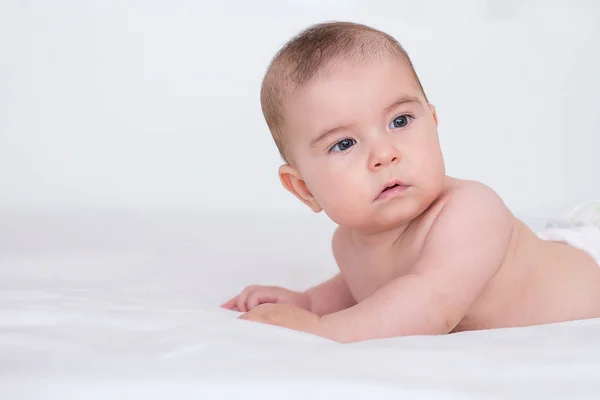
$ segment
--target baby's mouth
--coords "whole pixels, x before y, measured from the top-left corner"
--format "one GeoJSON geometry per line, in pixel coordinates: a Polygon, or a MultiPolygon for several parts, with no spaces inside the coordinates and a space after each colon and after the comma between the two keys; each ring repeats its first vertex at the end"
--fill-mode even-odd
{"type": "Polygon", "coordinates": [[[380,193],[375,200],[381,200],[396,196],[400,194],[408,187],[401,182],[397,181],[394,181],[389,183],[382,189],[380,193]]]}
{"type": "Polygon", "coordinates": [[[402,186],[400,185],[396,183],[397,184],[395,184],[388,186],[387,187],[383,189],[382,193],[392,189],[396,187],[402,186]]]}

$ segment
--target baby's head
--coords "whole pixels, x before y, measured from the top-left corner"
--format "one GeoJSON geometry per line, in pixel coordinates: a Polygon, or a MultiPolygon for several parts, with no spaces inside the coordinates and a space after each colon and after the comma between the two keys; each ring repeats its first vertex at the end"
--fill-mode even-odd
{"type": "Polygon", "coordinates": [[[360,24],[334,22],[312,26],[288,42],[274,58],[264,79],[261,92],[261,104],[267,123],[279,150],[286,163],[279,170],[281,180],[285,187],[316,212],[323,210],[339,225],[372,232],[386,229],[412,220],[427,208],[442,192],[445,170],[437,133],[437,119],[434,108],[429,104],[409,57],[395,39],[384,33],[360,24]],[[389,184],[400,184],[395,189],[382,191],[389,184]]]}

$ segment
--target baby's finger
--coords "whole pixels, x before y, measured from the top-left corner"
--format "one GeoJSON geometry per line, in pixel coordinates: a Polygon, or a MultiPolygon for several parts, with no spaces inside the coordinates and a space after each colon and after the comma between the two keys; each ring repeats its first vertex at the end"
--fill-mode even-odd
{"type": "Polygon", "coordinates": [[[237,310],[241,312],[245,312],[249,311],[248,307],[247,306],[247,299],[254,289],[254,287],[250,286],[246,288],[245,288],[242,292],[238,297],[236,301],[236,306],[237,310]]]}
{"type": "Polygon", "coordinates": [[[275,303],[278,301],[278,297],[275,294],[267,292],[253,292],[247,297],[246,303],[248,310],[252,310],[255,307],[261,304],[266,303],[275,303]]]}
{"type": "Polygon", "coordinates": [[[222,304],[221,307],[226,309],[233,310],[234,306],[235,307],[238,296],[236,296],[234,297],[225,303],[222,304]]]}

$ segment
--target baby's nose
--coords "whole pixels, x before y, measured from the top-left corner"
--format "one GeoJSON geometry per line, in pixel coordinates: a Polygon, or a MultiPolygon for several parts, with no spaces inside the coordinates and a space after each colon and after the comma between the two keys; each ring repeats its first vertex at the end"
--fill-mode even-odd
{"type": "MultiPolygon", "coordinates": [[[[388,163],[382,162],[376,162],[374,165],[375,168],[380,167],[388,163]]],[[[398,159],[398,157],[397,156],[393,156],[389,162],[389,163],[393,163],[397,161],[398,159]]]]}
{"type": "Polygon", "coordinates": [[[399,154],[395,147],[390,144],[386,143],[387,144],[380,145],[373,149],[371,156],[369,161],[370,169],[375,170],[385,166],[391,164],[399,162],[399,154]]]}

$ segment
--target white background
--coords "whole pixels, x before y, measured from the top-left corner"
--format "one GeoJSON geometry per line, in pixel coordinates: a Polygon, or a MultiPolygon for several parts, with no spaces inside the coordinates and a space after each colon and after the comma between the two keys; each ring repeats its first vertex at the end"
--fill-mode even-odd
{"type": "Polygon", "coordinates": [[[272,56],[286,40],[309,24],[334,19],[365,23],[389,32],[403,44],[411,56],[430,100],[437,106],[440,119],[440,133],[449,175],[479,180],[492,186],[517,214],[546,217],[577,201],[600,197],[600,2],[591,1],[308,1],[304,0],[270,1],[5,1],[0,2],[0,207],[8,209],[166,209],[306,212],[301,204],[281,188],[276,173],[280,160],[260,111],[259,90],[262,77],[272,56]]]}

